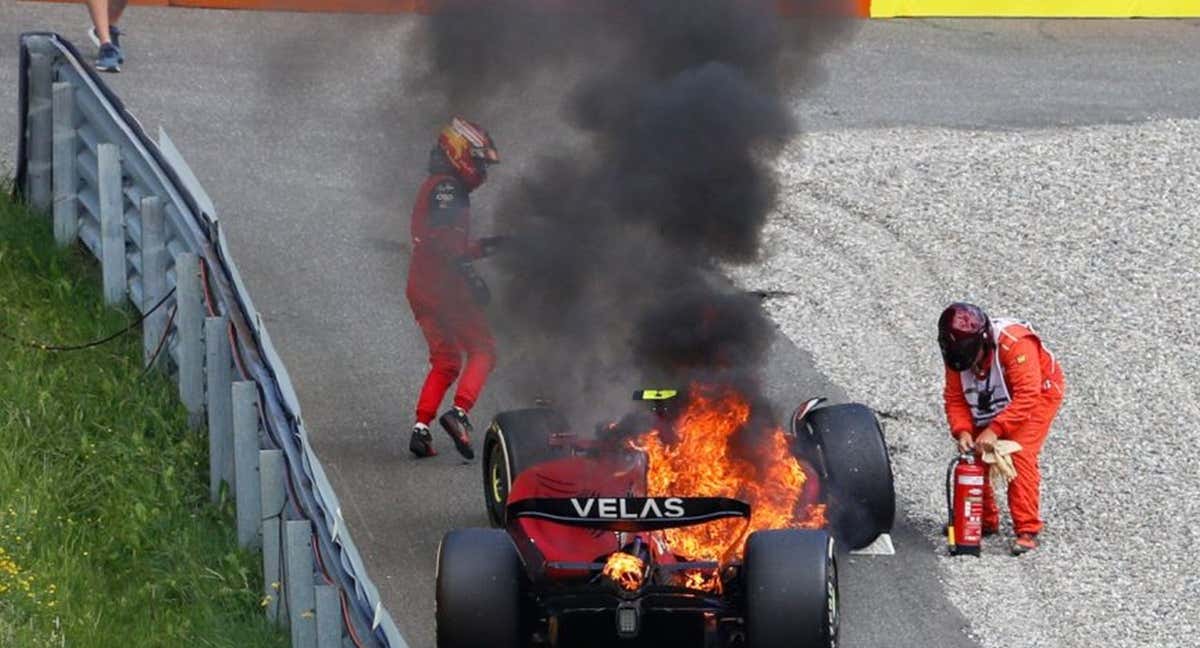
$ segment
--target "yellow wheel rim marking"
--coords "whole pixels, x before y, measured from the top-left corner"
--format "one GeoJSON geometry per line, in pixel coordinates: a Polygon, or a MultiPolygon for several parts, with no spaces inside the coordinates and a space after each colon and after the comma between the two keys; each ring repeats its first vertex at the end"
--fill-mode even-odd
{"type": "Polygon", "coordinates": [[[495,502],[500,503],[501,501],[501,477],[498,463],[493,463],[491,469],[491,477],[493,493],[493,498],[495,502]]]}

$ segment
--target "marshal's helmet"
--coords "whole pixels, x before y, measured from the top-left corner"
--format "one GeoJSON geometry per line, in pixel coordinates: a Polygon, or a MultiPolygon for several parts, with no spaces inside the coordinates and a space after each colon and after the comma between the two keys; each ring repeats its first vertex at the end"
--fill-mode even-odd
{"type": "Polygon", "coordinates": [[[440,131],[437,145],[449,164],[471,191],[481,185],[486,179],[488,165],[499,163],[499,154],[492,139],[486,130],[475,124],[459,117],[454,117],[450,123],[440,131]]]}
{"type": "Polygon", "coordinates": [[[958,302],[950,305],[942,313],[938,322],[938,343],[946,366],[953,371],[963,371],[971,367],[980,356],[981,351],[989,351],[993,346],[991,323],[986,313],[979,307],[968,303],[958,302]]]}

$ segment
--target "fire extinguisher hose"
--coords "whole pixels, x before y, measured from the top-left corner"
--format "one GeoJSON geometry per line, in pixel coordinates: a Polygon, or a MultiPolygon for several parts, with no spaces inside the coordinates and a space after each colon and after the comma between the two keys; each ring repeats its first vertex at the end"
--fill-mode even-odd
{"type": "Polygon", "coordinates": [[[954,471],[957,465],[961,460],[961,456],[955,456],[949,463],[946,475],[946,499],[948,519],[946,529],[946,533],[948,544],[952,549],[956,545],[956,541],[954,525],[953,479],[954,471]]]}

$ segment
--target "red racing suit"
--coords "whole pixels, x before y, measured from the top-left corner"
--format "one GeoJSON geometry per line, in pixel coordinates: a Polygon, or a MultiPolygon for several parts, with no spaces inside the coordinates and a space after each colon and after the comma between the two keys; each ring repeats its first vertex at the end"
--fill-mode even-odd
{"type": "Polygon", "coordinates": [[[431,365],[416,404],[416,420],[427,425],[433,420],[449,387],[458,378],[453,404],[468,412],[476,401],[495,362],[494,342],[483,308],[475,302],[461,264],[482,257],[482,247],[469,236],[470,205],[469,192],[464,183],[453,174],[433,172],[422,185],[412,211],[411,224],[412,250],[406,292],[413,314],[427,341],[431,365]]]}
{"type": "MultiPolygon", "coordinates": [[[[964,432],[970,432],[974,438],[989,427],[1000,439],[1010,439],[1021,444],[1022,449],[1011,457],[1018,475],[1008,486],[1008,501],[1016,533],[1039,533],[1043,526],[1040,511],[1040,474],[1038,456],[1063,399],[1065,388],[1064,374],[1061,367],[1028,324],[1014,320],[999,319],[991,323],[995,350],[985,356],[982,367],[968,369],[962,372],[947,369],[945,374],[944,405],[952,436],[956,439],[964,432]]],[[[999,528],[999,513],[990,482],[985,484],[983,526],[999,528]]]]}

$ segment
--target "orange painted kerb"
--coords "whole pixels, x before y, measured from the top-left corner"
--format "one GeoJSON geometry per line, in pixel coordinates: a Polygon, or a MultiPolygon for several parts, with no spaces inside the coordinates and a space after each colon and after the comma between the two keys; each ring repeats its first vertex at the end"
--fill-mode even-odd
{"type": "MultiPolygon", "coordinates": [[[[129,0],[129,4],[138,5],[247,10],[389,14],[394,13],[428,13],[437,0],[129,0]]],[[[830,6],[843,3],[857,16],[866,17],[870,15],[871,0],[830,0],[830,6]]],[[[790,8],[800,3],[793,0],[777,0],[782,14],[791,13],[790,8]]],[[[71,2],[82,3],[81,0],[42,0],[54,2],[71,2]]],[[[802,4],[812,5],[810,0],[802,4]]]]}

